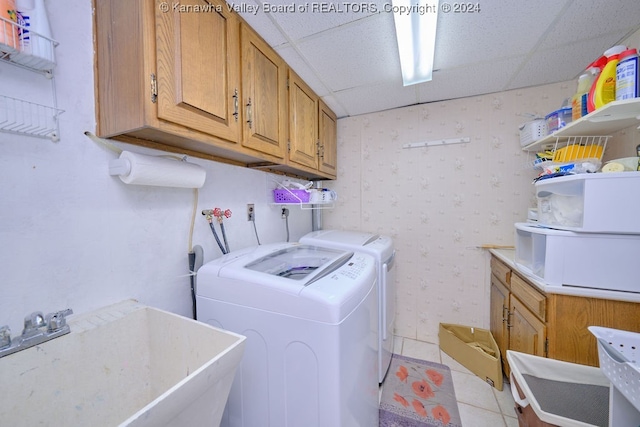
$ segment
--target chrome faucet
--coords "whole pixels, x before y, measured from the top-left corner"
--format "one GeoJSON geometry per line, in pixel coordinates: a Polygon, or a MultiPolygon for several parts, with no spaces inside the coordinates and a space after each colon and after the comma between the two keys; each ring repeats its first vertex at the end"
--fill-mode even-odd
{"type": "Polygon", "coordinates": [[[15,337],[12,341],[11,332],[8,326],[4,326],[0,328],[0,358],[34,346],[66,334],[70,332],[69,326],[66,322],[66,316],[74,313],[70,308],[43,316],[42,312],[34,312],[26,316],[24,320],[24,327],[21,336],[15,337]]]}

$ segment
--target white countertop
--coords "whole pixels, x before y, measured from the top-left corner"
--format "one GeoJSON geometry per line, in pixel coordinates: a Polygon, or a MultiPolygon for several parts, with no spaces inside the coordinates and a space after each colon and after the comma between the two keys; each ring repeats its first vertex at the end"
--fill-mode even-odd
{"type": "Polygon", "coordinates": [[[549,294],[559,294],[594,298],[634,302],[640,302],[640,293],[623,292],[589,288],[585,288],[573,286],[555,286],[546,284],[536,277],[519,267],[515,263],[515,249],[490,249],[490,253],[494,255],[537,287],[543,292],[549,294]]]}

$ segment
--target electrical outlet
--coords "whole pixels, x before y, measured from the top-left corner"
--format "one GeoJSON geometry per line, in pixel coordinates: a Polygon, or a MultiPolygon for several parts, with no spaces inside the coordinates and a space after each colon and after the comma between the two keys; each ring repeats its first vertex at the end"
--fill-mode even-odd
{"type": "Polygon", "coordinates": [[[254,221],[255,219],[255,209],[254,204],[247,204],[247,221],[254,221]]]}

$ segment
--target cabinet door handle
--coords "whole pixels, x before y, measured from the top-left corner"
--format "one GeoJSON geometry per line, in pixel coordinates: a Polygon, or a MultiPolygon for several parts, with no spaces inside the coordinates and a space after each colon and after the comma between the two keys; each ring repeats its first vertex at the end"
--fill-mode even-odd
{"type": "Polygon", "coordinates": [[[503,323],[506,322],[508,322],[508,307],[507,307],[503,305],[503,310],[502,314],[503,318],[503,323]],[[506,315],[505,312],[505,311],[507,311],[506,315]]]}
{"type": "Polygon", "coordinates": [[[507,311],[507,328],[511,328],[512,326],[510,319],[513,314],[513,312],[507,311]]]}
{"type": "Polygon", "coordinates": [[[252,105],[251,98],[249,98],[248,101],[247,105],[246,103],[247,111],[247,122],[250,130],[252,127],[252,105]]]}
{"type": "Polygon", "coordinates": [[[235,121],[238,122],[239,112],[238,92],[237,87],[234,91],[234,96],[233,94],[234,102],[234,111],[233,116],[235,117],[235,121]]]}

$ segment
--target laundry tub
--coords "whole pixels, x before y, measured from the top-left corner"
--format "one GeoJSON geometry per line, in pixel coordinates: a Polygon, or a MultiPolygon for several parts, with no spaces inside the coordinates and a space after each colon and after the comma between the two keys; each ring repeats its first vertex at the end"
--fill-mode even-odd
{"type": "Polygon", "coordinates": [[[0,402],[0,426],[31,427],[36,425],[157,427],[162,426],[218,426],[220,422],[235,373],[243,354],[245,337],[180,316],[140,304],[130,300],[85,314],[74,316],[68,321],[71,330],[68,334],[4,357],[0,358],[0,382],[3,392],[0,402]]]}

